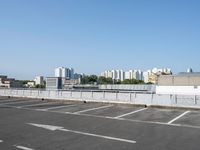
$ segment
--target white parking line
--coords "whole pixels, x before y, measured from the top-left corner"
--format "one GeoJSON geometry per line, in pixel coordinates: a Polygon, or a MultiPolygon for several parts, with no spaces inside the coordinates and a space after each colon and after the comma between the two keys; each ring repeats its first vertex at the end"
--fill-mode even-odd
{"type": "Polygon", "coordinates": [[[39,106],[42,105],[40,106],[51,104],[56,104],[58,102],[51,102],[47,103],[49,102],[43,102],[45,103],[40,103],[28,105],[25,105],[17,107],[18,108],[30,107],[35,106],[39,106]]]}
{"type": "Polygon", "coordinates": [[[13,145],[17,148],[23,150],[34,150],[34,149],[22,146],[18,145],[13,145]]]}
{"type": "Polygon", "coordinates": [[[171,124],[177,120],[185,115],[191,111],[187,111],[185,112],[173,119],[166,124],[171,124]]]}
{"type": "Polygon", "coordinates": [[[108,106],[104,106],[93,108],[80,111],[74,112],[74,114],[77,114],[90,111],[101,109],[106,108],[112,107],[114,105],[106,105],[108,106]]]}
{"type": "Polygon", "coordinates": [[[4,142],[2,141],[4,140],[0,140],[0,143],[4,142]]]}
{"type": "Polygon", "coordinates": [[[71,105],[73,104],[69,105],[66,105],[62,106],[64,105],[60,106],[52,107],[44,109],[39,109],[43,111],[44,111],[56,109],[63,108],[71,107],[72,106],[77,106],[75,105],[71,105]]]}
{"type": "Polygon", "coordinates": [[[113,117],[116,118],[121,118],[135,113],[140,112],[147,109],[148,108],[143,108],[141,109],[127,113],[119,116],[113,117]]]}

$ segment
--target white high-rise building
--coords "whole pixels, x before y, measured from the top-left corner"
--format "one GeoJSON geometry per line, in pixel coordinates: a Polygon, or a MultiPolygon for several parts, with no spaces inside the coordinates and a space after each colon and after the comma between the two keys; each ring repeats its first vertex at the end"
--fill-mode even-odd
{"type": "Polygon", "coordinates": [[[125,79],[129,79],[130,81],[131,77],[131,72],[130,71],[131,70],[125,72],[125,79]]]}
{"type": "Polygon", "coordinates": [[[35,85],[43,85],[44,83],[44,77],[42,76],[36,76],[34,80],[35,81],[35,85]]]}
{"type": "Polygon", "coordinates": [[[55,77],[62,77],[62,67],[59,67],[55,69],[55,77]]]}
{"type": "Polygon", "coordinates": [[[113,80],[117,80],[120,81],[118,80],[123,81],[124,79],[124,75],[125,77],[124,72],[123,70],[107,70],[103,72],[102,71],[101,76],[108,78],[112,78],[113,80]]]}
{"type": "Polygon", "coordinates": [[[74,69],[73,68],[69,68],[59,67],[55,69],[55,77],[60,77],[70,79],[74,79],[74,69]]]}

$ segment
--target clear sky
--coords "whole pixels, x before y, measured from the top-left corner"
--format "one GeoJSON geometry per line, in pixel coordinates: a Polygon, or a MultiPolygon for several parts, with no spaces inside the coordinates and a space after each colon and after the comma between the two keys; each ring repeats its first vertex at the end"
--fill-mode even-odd
{"type": "Polygon", "coordinates": [[[62,66],[74,68],[76,72],[90,74],[98,74],[107,69],[139,69],[144,70],[155,67],[167,67],[171,68],[173,72],[185,71],[188,67],[192,67],[194,71],[200,71],[200,0],[0,0],[0,74],[5,74],[18,79],[31,79],[38,75],[53,76],[55,67],[62,66]]]}

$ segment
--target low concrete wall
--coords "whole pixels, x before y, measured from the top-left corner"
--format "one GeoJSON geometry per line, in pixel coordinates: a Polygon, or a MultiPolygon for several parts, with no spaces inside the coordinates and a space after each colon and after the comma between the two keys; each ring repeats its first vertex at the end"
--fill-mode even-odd
{"type": "Polygon", "coordinates": [[[153,105],[157,106],[176,107],[187,107],[200,108],[200,95],[183,95],[161,94],[150,94],[127,92],[108,92],[86,91],[66,91],[44,90],[30,90],[24,89],[26,90],[20,89],[0,89],[0,96],[24,97],[31,98],[41,98],[50,99],[61,100],[88,101],[99,102],[118,103],[135,104],[152,106],[153,105]]]}

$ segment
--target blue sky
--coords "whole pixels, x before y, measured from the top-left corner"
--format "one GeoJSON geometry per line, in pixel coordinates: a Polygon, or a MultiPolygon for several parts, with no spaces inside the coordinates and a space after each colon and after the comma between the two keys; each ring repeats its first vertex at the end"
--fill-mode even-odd
{"type": "Polygon", "coordinates": [[[140,69],[144,70],[155,67],[169,67],[175,72],[185,71],[188,67],[192,67],[196,71],[200,71],[200,65],[199,61],[200,51],[200,0],[0,0],[0,74],[4,74],[21,79],[30,79],[37,75],[54,76],[54,68],[60,66],[73,67],[77,73],[98,74],[107,69],[140,69]]]}

